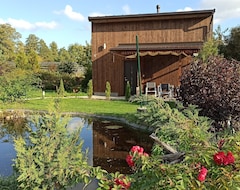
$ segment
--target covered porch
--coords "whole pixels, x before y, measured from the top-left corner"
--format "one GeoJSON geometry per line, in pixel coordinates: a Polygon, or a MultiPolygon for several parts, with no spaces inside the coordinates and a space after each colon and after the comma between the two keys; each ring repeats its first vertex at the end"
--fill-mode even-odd
{"type": "Polygon", "coordinates": [[[148,82],[155,82],[157,87],[161,84],[168,84],[172,85],[176,90],[180,85],[180,80],[182,73],[184,69],[192,60],[193,55],[198,52],[202,46],[202,42],[189,43],[183,42],[185,43],[169,43],[153,44],[155,43],[147,44],[139,44],[139,49],[141,77],[141,84],[138,83],[139,81],[137,73],[138,71],[137,65],[137,61],[136,44],[120,44],[116,47],[111,49],[111,52],[125,57],[124,62],[124,78],[125,86],[127,81],[129,81],[131,86],[131,93],[135,94],[139,92],[135,89],[138,89],[141,85],[142,93],[145,93],[145,87],[148,82]]]}

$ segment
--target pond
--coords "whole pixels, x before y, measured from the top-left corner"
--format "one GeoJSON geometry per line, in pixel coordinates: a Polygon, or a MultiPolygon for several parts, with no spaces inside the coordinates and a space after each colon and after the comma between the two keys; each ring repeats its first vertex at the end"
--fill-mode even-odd
{"type": "MultiPolygon", "coordinates": [[[[150,153],[153,143],[149,136],[149,134],[145,131],[131,127],[128,125],[112,120],[108,120],[97,118],[89,118],[77,116],[73,116],[69,123],[69,130],[73,130],[79,126],[83,126],[80,136],[84,141],[83,149],[88,149],[89,153],[89,164],[93,166],[100,166],[109,172],[113,172],[118,171],[125,174],[132,172],[126,163],[125,158],[132,146],[137,145],[142,146],[148,154],[150,153]]],[[[26,120],[23,118],[19,118],[14,120],[4,120],[0,121],[0,176],[8,176],[12,174],[13,170],[12,166],[13,162],[12,160],[16,157],[16,153],[13,145],[12,137],[16,135],[25,133],[26,131],[25,125],[26,120]]]]}

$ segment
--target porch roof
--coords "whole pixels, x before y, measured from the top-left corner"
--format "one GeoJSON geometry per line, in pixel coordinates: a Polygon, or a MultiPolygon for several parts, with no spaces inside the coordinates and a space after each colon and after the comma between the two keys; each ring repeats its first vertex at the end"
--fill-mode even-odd
{"type": "MultiPolygon", "coordinates": [[[[155,51],[162,50],[180,50],[195,49],[200,50],[203,44],[203,42],[175,42],[171,43],[139,43],[139,50],[146,51],[157,50],[155,51]]],[[[136,44],[131,43],[125,44],[120,44],[116,47],[110,49],[110,51],[125,51],[129,50],[130,51],[135,50],[136,52],[136,44]]]]}
{"type": "MultiPolygon", "coordinates": [[[[138,45],[140,53],[144,56],[145,55],[151,55],[152,53],[152,56],[157,55],[171,55],[169,54],[179,56],[175,54],[182,54],[186,56],[199,51],[203,45],[203,42],[174,42],[172,43],[141,43],[138,45]]],[[[119,45],[115,47],[110,49],[111,52],[127,56],[132,55],[136,53],[136,44],[130,43],[126,44],[119,44],[119,45]]]]}

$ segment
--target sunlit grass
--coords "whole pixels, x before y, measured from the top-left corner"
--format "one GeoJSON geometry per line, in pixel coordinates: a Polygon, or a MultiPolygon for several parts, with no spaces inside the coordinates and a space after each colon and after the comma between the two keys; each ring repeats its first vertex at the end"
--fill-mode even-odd
{"type": "MultiPolygon", "coordinates": [[[[43,95],[43,91],[40,89],[36,89],[29,91],[27,94],[27,98],[33,98],[42,97],[43,95]]],[[[49,91],[44,91],[44,97],[54,97],[58,96],[57,92],[53,90],[47,90],[49,91]]],[[[65,95],[66,97],[71,96],[77,97],[80,96],[86,96],[87,94],[83,92],[73,93],[74,92],[69,93],[71,92],[66,92],[65,95]]]]}
{"type": "MultiPolygon", "coordinates": [[[[128,118],[135,114],[139,105],[122,100],[103,100],[89,99],[77,98],[71,97],[73,98],[62,98],[58,99],[59,101],[60,110],[63,112],[73,112],[90,114],[103,115],[110,115],[120,117],[128,118]]],[[[53,102],[57,99],[53,98],[47,98],[43,99],[32,99],[18,103],[16,103],[0,104],[0,109],[21,109],[39,111],[48,111],[49,105],[55,103],[53,102]]]]}

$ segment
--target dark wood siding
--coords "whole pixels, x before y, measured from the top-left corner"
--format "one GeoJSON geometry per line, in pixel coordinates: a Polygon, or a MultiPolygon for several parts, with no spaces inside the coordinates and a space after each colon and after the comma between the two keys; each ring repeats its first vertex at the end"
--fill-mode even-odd
{"type": "MultiPolygon", "coordinates": [[[[174,15],[174,18],[167,19],[161,19],[161,17],[152,19],[143,16],[142,19],[137,19],[127,18],[119,19],[103,18],[96,21],[92,19],[92,50],[93,72],[93,76],[94,94],[104,94],[106,81],[110,81],[112,94],[120,96],[124,95],[124,57],[114,54],[109,51],[112,48],[116,47],[120,44],[127,43],[131,44],[136,42],[136,35],[138,35],[139,43],[163,43],[186,42],[205,42],[212,34],[212,16],[211,14],[200,16],[194,16],[194,12],[193,15],[187,15],[185,19],[182,13],[178,18],[178,14],[174,15]],[[103,48],[104,44],[106,45],[106,49],[103,48]]],[[[189,63],[189,59],[186,58],[182,60],[175,56],[159,56],[161,61],[157,60],[156,57],[148,58],[141,58],[143,61],[142,70],[145,74],[145,77],[142,82],[144,83],[150,79],[154,79],[159,83],[162,81],[168,81],[172,84],[179,85],[179,74],[181,70],[179,68],[183,64],[189,63]]]]}

